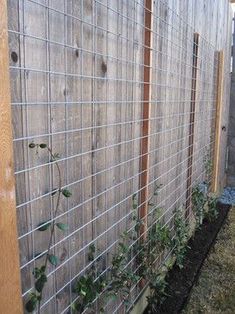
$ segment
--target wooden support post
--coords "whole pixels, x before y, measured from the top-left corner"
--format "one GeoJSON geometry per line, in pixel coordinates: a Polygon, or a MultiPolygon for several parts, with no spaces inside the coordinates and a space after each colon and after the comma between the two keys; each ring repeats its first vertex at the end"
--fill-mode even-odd
{"type": "Polygon", "coordinates": [[[192,186],[192,174],[193,162],[194,142],[194,138],[195,118],[196,96],[197,83],[198,61],[199,35],[198,33],[194,33],[193,46],[193,58],[192,75],[191,96],[190,115],[189,136],[188,158],[187,180],[186,202],[186,217],[190,216],[189,215],[190,210],[191,206],[192,186]]]}
{"type": "Polygon", "coordinates": [[[22,314],[22,305],[20,279],[19,256],[16,222],[15,184],[14,180],[13,163],[12,135],[11,120],[10,93],[9,72],[8,47],[7,7],[7,0],[2,0],[0,3],[0,124],[1,128],[0,137],[0,219],[0,250],[1,254],[0,263],[0,313],[22,314]]]}
{"type": "Polygon", "coordinates": [[[217,82],[217,92],[216,109],[215,130],[215,137],[214,152],[213,167],[212,186],[211,188],[213,193],[215,193],[219,192],[220,187],[219,186],[219,170],[220,150],[221,128],[221,124],[223,97],[224,74],[224,53],[225,52],[222,51],[218,52],[218,61],[217,82]]]}
{"type": "Polygon", "coordinates": [[[150,137],[149,139],[150,131],[150,125],[151,103],[151,84],[152,62],[152,29],[153,19],[152,15],[153,5],[153,0],[145,0],[145,22],[144,45],[145,45],[144,52],[144,79],[143,102],[143,123],[141,147],[141,155],[142,155],[140,168],[141,168],[140,186],[141,190],[140,195],[140,201],[141,205],[139,215],[143,222],[141,226],[140,233],[145,240],[146,236],[147,224],[148,200],[148,196],[149,192],[148,186],[149,180],[149,157],[150,137]]]}

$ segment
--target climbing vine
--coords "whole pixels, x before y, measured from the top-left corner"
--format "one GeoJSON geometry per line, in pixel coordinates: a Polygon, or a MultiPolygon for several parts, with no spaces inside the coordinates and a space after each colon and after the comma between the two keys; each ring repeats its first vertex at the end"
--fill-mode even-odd
{"type": "Polygon", "coordinates": [[[189,227],[184,217],[185,217],[183,208],[177,208],[175,211],[174,222],[174,226],[175,234],[172,240],[173,254],[175,255],[176,259],[176,264],[179,268],[183,268],[185,256],[189,247],[187,244],[189,239],[189,227]]]}
{"type": "Polygon", "coordinates": [[[203,162],[204,162],[205,176],[205,182],[209,188],[210,185],[211,178],[213,167],[213,163],[211,158],[211,154],[209,150],[207,150],[205,154],[203,162]]]}
{"type": "Polygon", "coordinates": [[[80,276],[74,286],[73,291],[78,296],[78,300],[73,304],[72,308],[75,312],[82,313],[86,309],[92,308],[93,302],[96,298],[105,288],[107,284],[105,277],[101,275],[101,271],[99,268],[99,260],[95,260],[96,249],[93,243],[89,248],[88,257],[88,261],[90,264],[88,271],[84,275],[80,276]]]}
{"type": "Polygon", "coordinates": [[[49,239],[45,253],[40,253],[36,258],[41,258],[45,257],[43,264],[39,267],[35,267],[33,271],[34,281],[34,291],[30,293],[29,298],[25,305],[26,310],[29,312],[33,312],[37,308],[38,314],[40,314],[41,308],[41,302],[42,298],[43,290],[47,281],[47,268],[49,263],[55,267],[57,266],[59,261],[58,257],[51,252],[52,251],[51,247],[52,247],[53,238],[55,231],[55,227],[62,231],[66,231],[68,228],[67,224],[60,222],[56,222],[56,219],[60,204],[62,195],[66,198],[70,197],[73,194],[67,189],[62,189],[62,183],[61,170],[58,161],[59,157],[59,153],[54,153],[48,145],[44,143],[37,144],[33,142],[29,144],[29,149],[35,149],[37,155],[39,150],[47,150],[50,156],[50,162],[55,164],[57,170],[58,176],[58,187],[54,190],[50,192],[53,198],[56,194],[57,196],[55,207],[52,212],[52,216],[50,220],[41,222],[37,227],[37,232],[49,232],[49,239]]]}
{"type": "Polygon", "coordinates": [[[207,201],[207,194],[206,189],[207,191],[207,186],[205,185],[199,184],[192,189],[192,207],[196,221],[196,228],[199,228],[202,224],[204,217],[205,206],[207,201]]]}
{"type": "MultiPolygon", "coordinates": [[[[138,283],[141,279],[149,283],[150,290],[150,294],[147,299],[149,308],[153,310],[162,303],[166,296],[166,274],[173,265],[172,260],[164,263],[160,270],[156,261],[161,253],[172,250],[176,265],[182,268],[185,256],[188,248],[189,228],[185,221],[183,209],[175,209],[174,218],[173,232],[170,228],[169,225],[165,223],[163,218],[159,217],[159,213],[164,212],[163,208],[158,208],[153,201],[154,196],[158,196],[158,191],[161,186],[157,186],[148,204],[149,208],[149,215],[151,223],[147,232],[146,236],[142,237],[140,230],[143,220],[139,217],[138,210],[138,199],[137,194],[133,195],[132,200],[131,217],[132,225],[130,229],[122,233],[115,253],[112,257],[109,268],[104,276],[100,264],[100,259],[96,258],[97,253],[97,249],[94,244],[90,245],[88,255],[88,261],[89,265],[87,269],[76,281],[73,287],[73,293],[77,294],[76,300],[71,307],[71,310],[76,313],[81,313],[87,309],[92,309],[95,301],[101,293],[105,303],[107,300],[120,298],[127,309],[130,304],[129,299],[132,287],[138,283]]],[[[62,188],[61,170],[58,161],[59,155],[53,152],[51,148],[46,144],[42,143],[40,144],[30,143],[29,148],[36,150],[36,154],[41,149],[46,149],[50,156],[51,161],[56,167],[58,174],[58,186],[55,190],[51,191],[52,196],[57,196],[51,219],[40,223],[37,227],[38,232],[49,232],[49,240],[46,252],[40,255],[41,258],[45,256],[44,261],[40,267],[35,267],[33,272],[34,280],[34,290],[30,295],[25,307],[29,313],[37,309],[40,314],[42,294],[47,280],[47,268],[49,263],[54,266],[58,266],[58,257],[51,252],[53,236],[56,228],[62,231],[67,230],[68,226],[62,222],[56,222],[57,214],[62,196],[67,198],[72,195],[70,191],[62,188]]],[[[210,217],[216,217],[215,205],[216,199],[204,191],[201,186],[196,186],[193,190],[192,196],[193,208],[198,226],[200,226],[205,216],[205,206],[206,202],[208,206],[208,219],[213,219],[210,217]]],[[[104,307],[100,307],[100,313],[104,311],[104,307]]]]}
{"type": "MultiPolygon", "coordinates": [[[[143,222],[138,215],[138,201],[136,193],[132,198],[132,208],[131,217],[133,224],[131,229],[122,233],[118,243],[116,253],[112,256],[111,265],[105,278],[99,275],[97,281],[97,273],[94,272],[94,264],[90,269],[87,274],[80,277],[75,285],[74,291],[77,295],[79,300],[73,307],[76,313],[81,313],[86,309],[91,308],[93,302],[101,292],[104,300],[116,300],[119,296],[127,309],[130,304],[129,299],[131,289],[142,279],[149,283],[150,290],[150,294],[147,298],[149,309],[155,310],[157,306],[163,302],[166,296],[166,287],[167,289],[166,275],[175,263],[173,258],[167,259],[160,269],[155,262],[162,252],[172,250],[177,265],[182,268],[185,255],[188,247],[187,244],[189,236],[189,230],[183,216],[183,209],[177,209],[174,216],[174,237],[172,238],[171,231],[168,224],[165,224],[163,220],[158,217],[159,213],[164,209],[158,208],[154,203],[149,202],[152,218],[152,223],[148,230],[147,235],[144,240],[140,237],[140,227],[143,222]]],[[[94,258],[92,254],[96,251],[92,248],[90,255],[94,258]]],[[[156,190],[153,194],[157,195],[156,190]]],[[[103,307],[100,312],[104,311],[103,307]]]]}
{"type": "Polygon", "coordinates": [[[208,219],[210,222],[214,220],[218,217],[218,213],[217,204],[218,200],[217,196],[213,193],[211,191],[211,179],[210,181],[213,165],[212,161],[210,158],[210,154],[207,152],[205,155],[204,160],[204,164],[206,181],[195,186],[192,191],[192,206],[194,214],[196,221],[196,228],[198,228],[202,225],[203,221],[204,218],[208,219]]]}
{"type": "Polygon", "coordinates": [[[205,218],[206,218],[211,222],[218,218],[219,211],[218,210],[217,205],[218,199],[215,194],[211,193],[208,193],[207,198],[207,210],[205,214],[205,218]]]}

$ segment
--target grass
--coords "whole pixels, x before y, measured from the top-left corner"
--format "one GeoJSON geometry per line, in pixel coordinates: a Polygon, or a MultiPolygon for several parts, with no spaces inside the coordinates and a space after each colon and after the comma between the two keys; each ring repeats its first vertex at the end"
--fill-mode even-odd
{"type": "Polygon", "coordinates": [[[203,313],[208,314],[217,314],[222,313],[231,314],[235,314],[235,207],[230,212],[226,223],[218,235],[216,243],[210,254],[204,263],[198,283],[195,286],[192,291],[192,295],[186,308],[183,312],[185,314],[203,313]]]}

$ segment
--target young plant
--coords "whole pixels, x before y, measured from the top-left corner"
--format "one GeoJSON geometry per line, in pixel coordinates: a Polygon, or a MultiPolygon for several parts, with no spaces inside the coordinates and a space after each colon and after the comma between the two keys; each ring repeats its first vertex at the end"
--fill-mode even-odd
{"type": "Polygon", "coordinates": [[[141,221],[138,217],[138,207],[137,196],[135,193],[132,198],[132,211],[131,218],[134,223],[134,225],[131,231],[125,232],[121,235],[121,240],[118,244],[118,248],[117,252],[113,257],[111,263],[111,271],[110,269],[111,276],[111,280],[109,289],[108,293],[111,297],[115,298],[119,295],[123,300],[124,304],[128,305],[128,299],[132,286],[137,283],[140,278],[132,269],[132,264],[131,260],[133,255],[138,257],[140,250],[139,242],[137,241],[141,224],[141,221]]]}
{"type": "Polygon", "coordinates": [[[73,304],[72,309],[77,313],[82,313],[86,309],[91,309],[94,301],[98,295],[103,292],[107,284],[107,283],[104,277],[97,273],[97,269],[99,268],[98,261],[95,261],[95,255],[96,251],[94,245],[89,246],[88,260],[91,264],[87,273],[81,276],[75,284],[73,291],[78,296],[78,300],[73,304]]]}
{"type": "Polygon", "coordinates": [[[156,226],[156,232],[155,237],[157,241],[157,245],[159,246],[160,250],[163,250],[167,248],[170,248],[171,242],[170,230],[168,225],[164,225],[162,226],[159,222],[156,226]]]}
{"type": "Polygon", "coordinates": [[[132,269],[132,264],[128,265],[131,260],[131,249],[126,241],[127,240],[123,235],[123,241],[120,241],[118,245],[118,251],[113,257],[111,264],[111,279],[109,291],[109,296],[113,296],[113,298],[120,296],[125,304],[128,304],[128,298],[130,294],[131,289],[134,284],[137,283],[140,277],[134,273],[132,269]]]}
{"type": "Polygon", "coordinates": [[[147,296],[148,308],[150,313],[155,313],[158,306],[164,301],[166,296],[167,296],[166,292],[167,284],[165,277],[165,273],[160,272],[156,272],[153,268],[149,270],[149,276],[151,273],[150,281],[149,279],[150,294],[151,295],[147,296]]]}
{"type": "MultiPolygon", "coordinates": [[[[142,261],[143,265],[142,277],[149,283],[150,291],[150,295],[147,297],[148,307],[153,313],[156,309],[156,307],[164,301],[166,294],[165,292],[167,285],[165,278],[166,274],[162,269],[158,270],[156,268],[156,262],[158,257],[160,253],[167,249],[171,249],[171,238],[169,226],[162,223],[158,221],[157,223],[153,223],[148,232],[148,235],[146,241],[143,245],[144,257],[142,261]]],[[[156,208],[156,215],[159,211],[159,208],[156,208]]],[[[155,214],[155,220],[157,217],[155,214]]]]}
{"type": "Polygon", "coordinates": [[[205,218],[206,218],[211,222],[217,219],[219,212],[216,205],[217,205],[218,198],[217,198],[215,194],[211,193],[210,192],[207,196],[207,210],[205,214],[205,218]]]}
{"type": "Polygon", "coordinates": [[[172,240],[173,254],[175,255],[176,259],[176,264],[179,268],[183,268],[183,264],[188,247],[189,248],[187,244],[188,243],[189,235],[189,229],[188,225],[185,220],[185,217],[184,212],[181,207],[180,209],[176,209],[174,219],[174,225],[175,235],[173,239],[172,240]]]}
{"type": "Polygon", "coordinates": [[[205,207],[207,200],[207,195],[206,191],[203,191],[203,189],[201,185],[198,185],[194,187],[192,191],[192,207],[196,221],[196,228],[199,228],[202,224],[204,216],[205,207]]]}
{"type": "Polygon", "coordinates": [[[48,263],[52,264],[53,266],[57,266],[59,259],[51,252],[51,248],[55,231],[55,227],[63,231],[67,230],[68,226],[61,222],[56,222],[57,213],[59,209],[61,198],[63,196],[67,198],[71,196],[71,192],[67,189],[62,189],[62,183],[61,170],[58,161],[57,161],[59,156],[57,153],[53,153],[52,149],[48,145],[44,143],[36,144],[32,142],[28,145],[30,149],[35,149],[37,154],[39,149],[47,150],[50,156],[51,161],[55,164],[57,170],[58,176],[58,186],[56,190],[52,191],[51,195],[53,196],[57,194],[57,198],[55,203],[55,207],[52,212],[52,216],[50,220],[42,222],[38,225],[38,232],[49,232],[49,239],[46,250],[45,254],[39,254],[38,258],[43,258],[45,255],[44,264],[40,267],[35,267],[33,271],[34,280],[34,292],[30,293],[29,298],[25,305],[26,310],[29,312],[33,312],[37,308],[38,314],[40,314],[41,308],[41,302],[42,298],[43,290],[47,281],[47,271],[48,263]]]}
{"type": "Polygon", "coordinates": [[[209,187],[210,183],[210,180],[212,172],[213,167],[213,163],[211,159],[211,155],[209,150],[208,150],[205,155],[204,158],[204,164],[206,180],[206,183],[209,187]]]}

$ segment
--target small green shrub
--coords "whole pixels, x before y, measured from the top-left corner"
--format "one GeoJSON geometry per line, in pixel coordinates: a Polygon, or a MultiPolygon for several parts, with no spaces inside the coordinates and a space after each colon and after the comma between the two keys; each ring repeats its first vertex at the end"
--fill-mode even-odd
{"type": "Polygon", "coordinates": [[[207,201],[207,196],[201,185],[196,185],[192,190],[192,207],[196,221],[196,228],[199,228],[202,224],[204,217],[205,206],[207,201]]]}
{"type": "Polygon", "coordinates": [[[157,307],[164,301],[166,296],[167,296],[166,291],[165,293],[167,287],[167,283],[165,278],[165,274],[160,273],[162,272],[156,272],[154,269],[150,270],[151,276],[151,277],[149,281],[150,294],[151,295],[147,296],[148,307],[150,311],[151,312],[155,312],[157,307]]]}
{"type": "Polygon", "coordinates": [[[205,214],[205,218],[206,218],[211,222],[217,219],[218,217],[219,212],[217,206],[218,199],[215,194],[211,193],[209,193],[207,197],[207,210],[205,214]]]}
{"type": "Polygon", "coordinates": [[[178,209],[177,208],[175,212],[174,223],[175,235],[172,241],[173,252],[176,258],[176,264],[179,268],[183,268],[183,264],[184,262],[185,256],[189,247],[187,244],[189,239],[189,227],[187,223],[186,222],[184,212],[182,208],[178,209]]]}
{"type": "Polygon", "coordinates": [[[73,309],[75,312],[82,313],[86,309],[92,308],[93,302],[96,298],[105,288],[107,284],[105,277],[101,276],[101,274],[96,270],[99,268],[98,261],[94,261],[96,252],[94,244],[89,247],[88,260],[91,264],[87,272],[78,279],[73,288],[73,292],[77,294],[78,299],[73,305],[73,309]]]}

